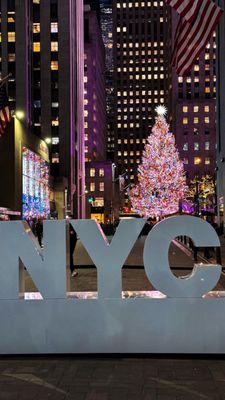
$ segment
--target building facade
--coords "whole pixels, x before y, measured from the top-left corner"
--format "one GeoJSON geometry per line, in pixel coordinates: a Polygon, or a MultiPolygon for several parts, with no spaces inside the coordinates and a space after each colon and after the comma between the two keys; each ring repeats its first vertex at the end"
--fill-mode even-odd
{"type": "Polygon", "coordinates": [[[114,116],[114,96],[113,73],[114,68],[113,63],[113,14],[112,9],[113,1],[111,0],[100,0],[101,20],[101,28],[103,40],[105,48],[106,57],[105,58],[105,64],[106,68],[105,72],[106,92],[106,108],[107,116],[106,114],[107,122],[107,159],[114,161],[114,148],[115,144],[114,131],[114,123],[115,125],[114,116]]]}
{"type": "Polygon", "coordinates": [[[144,145],[154,123],[156,114],[155,109],[158,104],[165,104],[168,108],[169,96],[169,39],[168,8],[164,1],[152,2],[148,1],[138,2],[126,2],[118,0],[114,0],[113,5],[114,63],[114,77],[115,101],[114,105],[115,113],[115,162],[119,174],[128,173],[130,183],[136,181],[138,165],[141,161],[141,156],[144,145]]]}
{"type": "MultiPolygon", "coordinates": [[[[218,93],[217,100],[217,165],[216,169],[217,177],[217,209],[218,223],[222,228],[224,232],[225,228],[225,218],[224,214],[225,194],[225,128],[225,112],[224,114],[225,106],[225,77],[224,73],[225,67],[225,54],[224,50],[225,46],[225,13],[223,13],[218,29],[218,62],[217,89],[218,93]]],[[[225,5],[224,0],[219,0],[218,3],[223,9],[225,5]]]]}
{"type": "MultiPolygon", "coordinates": [[[[172,119],[171,128],[176,137],[176,143],[182,160],[183,160],[188,183],[196,177],[199,178],[208,175],[214,179],[215,175],[216,159],[216,37],[215,32],[205,50],[196,61],[192,71],[184,77],[178,77],[174,69],[172,75],[172,89],[171,93],[172,105],[172,119]]],[[[177,18],[175,12],[172,12],[172,39],[176,28],[177,18]]]]}
{"type": "Polygon", "coordinates": [[[2,78],[10,72],[11,76],[8,83],[9,100],[11,108],[32,131],[39,137],[46,140],[49,144],[51,174],[54,179],[54,193],[56,197],[57,211],[60,218],[72,213],[79,217],[84,217],[85,211],[85,203],[83,198],[85,169],[84,164],[84,136],[83,113],[83,5],[81,0],[67,0],[62,2],[57,0],[23,0],[1,0],[1,62],[0,66],[2,78]]]}
{"type": "Polygon", "coordinates": [[[100,29],[99,22],[97,18],[97,12],[86,5],[84,15],[84,106],[85,128],[85,162],[102,160],[106,158],[106,105],[105,72],[105,51],[100,29]]]}
{"type": "Polygon", "coordinates": [[[90,5],[86,4],[84,10],[84,100],[84,115],[85,137],[85,162],[86,176],[85,180],[86,190],[86,218],[96,218],[102,223],[109,219],[110,209],[110,201],[112,189],[112,172],[111,162],[106,162],[106,98],[105,75],[105,50],[100,27],[98,8],[94,1],[90,5]]]}

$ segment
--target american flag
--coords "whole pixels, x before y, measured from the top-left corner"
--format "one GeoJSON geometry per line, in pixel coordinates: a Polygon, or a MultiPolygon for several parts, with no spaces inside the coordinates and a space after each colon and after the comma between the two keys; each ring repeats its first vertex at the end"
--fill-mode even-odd
{"type": "Polygon", "coordinates": [[[4,82],[1,86],[1,81],[0,83],[0,135],[2,135],[11,119],[11,114],[8,103],[8,97],[6,89],[6,85],[4,82]]]}
{"type": "Polygon", "coordinates": [[[175,35],[174,42],[174,47],[172,57],[172,64],[176,69],[177,74],[182,76],[191,70],[196,60],[205,48],[216,27],[223,12],[221,8],[215,4],[212,0],[166,0],[166,2],[178,12],[180,16],[175,35]]]}

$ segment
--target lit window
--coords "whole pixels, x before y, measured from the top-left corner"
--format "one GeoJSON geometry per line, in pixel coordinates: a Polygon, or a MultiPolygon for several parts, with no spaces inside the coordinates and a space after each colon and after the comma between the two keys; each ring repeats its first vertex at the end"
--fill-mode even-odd
{"type": "Polygon", "coordinates": [[[51,70],[58,70],[58,61],[51,61],[51,70]]]}
{"type": "Polygon", "coordinates": [[[57,137],[52,137],[52,145],[57,145],[59,142],[59,138],[57,137]]]}
{"type": "Polygon", "coordinates": [[[40,52],[40,42],[34,42],[33,45],[33,52],[40,52]]]}
{"type": "Polygon", "coordinates": [[[205,160],[205,165],[209,165],[211,161],[209,157],[206,157],[205,160]]]}
{"type": "Polygon", "coordinates": [[[15,42],[15,32],[8,32],[8,42],[15,42]]]}
{"type": "Polygon", "coordinates": [[[99,191],[102,191],[100,192],[104,191],[104,182],[100,182],[99,185],[99,191]]]}
{"type": "Polygon", "coordinates": [[[187,113],[188,111],[188,106],[183,106],[183,113],[187,113]]]}
{"type": "Polygon", "coordinates": [[[196,142],[194,144],[194,150],[197,151],[199,150],[199,144],[200,143],[196,142]]]}
{"type": "Polygon", "coordinates": [[[193,109],[194,113],[199,112],[199,106],[194,106],[193,109]]]}
{"type": "Polygon", "coordinates": [[[95,177],[95,168],[91,168],[90,171],[90,177],[95,177]]]}
{"type": "Polygon", "coordinates": [[[11,62],[15,62],[16,58],[16,57],[15,53],[8,53],[8,61],[11,62]]]}
{"type": "Polygon", "coordinates": [[[96,183],[92,182],[90,184],[90,191],[93,192],[95,191],[95,184],[96,183]]]}
{"type": "Polygon", "coordinates": [[[184,151],[188,151],[188,143],[184,143],[183,145],[183,149],[184,151]]]}
{"type": "Polygon", "coordinates": [[[201,158],[199,157],[194,157],[194,163],[195,165],[199,165],[201,162],[201,158]]]}
{"type": "Polygon", "coordinates": [[[209,150],[210,148],[210,142],[206,141],[208,142],[205,142],[205,150],[209,150]]]}
{"type": "Polygon", "coordinates": [[[204,118],[204,122],[207,124],[211,123],[210,122],[210,118],[208,116],[204,118]]]}
{"type": "Polygon", "coordinates": [[[105,173],[103,172],[105,172],[103,168],[100,168],[99,171],[99,175],[100,177],[104,177],[105,173]]]}
{"type": "Polygon", "coordinates": [[[52,120],[52,126],[59,126],[59,121],[57,120],[52,120]]]}
{"type": "Polygon", "coordinates": [[[184,118],[183,119],[183,125],[187,125],[188,123],[188,118],[186,117],[184,118]]]}
{"type": "Polygon", "coordinates": [[[204,106],[204,111],[208,113],[209,111],[209,106],[204,106]]]}
{"type": "Polygon", "coordinates": [[[199,122],[199,118],[198,117],[194,117],[194,124],[198,124],[199,122]]]}
{"type": "Polygon", "coordinates": [[[59,163],[59,154],[57,153],[52,153],[52,163],[59,163]]]}
{"type": "Polygon", "coordinates": [[[57,33],[58,31],[58,23],[57,22],[53,22],[52,24],[51,22],[51,33],[57,33]]]}
{"type": "Polygon", "coordinates": [[[33,23],[33,33],[40,33],[40,23],[33,23]]]}
{"type": "Polygon", "coordinates": [[[51,42],[51,51],[54,52],[58,52],[58,42],[51,42]]]}

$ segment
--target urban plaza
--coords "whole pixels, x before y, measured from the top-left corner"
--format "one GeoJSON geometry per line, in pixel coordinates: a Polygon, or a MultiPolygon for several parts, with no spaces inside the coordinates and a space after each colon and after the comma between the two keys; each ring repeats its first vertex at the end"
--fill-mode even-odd
{"type": "Polygon", "coordinates": [[[225,0],[0,0],[0,328],[0,400],[225,400],[225,228],[225,0]]]}

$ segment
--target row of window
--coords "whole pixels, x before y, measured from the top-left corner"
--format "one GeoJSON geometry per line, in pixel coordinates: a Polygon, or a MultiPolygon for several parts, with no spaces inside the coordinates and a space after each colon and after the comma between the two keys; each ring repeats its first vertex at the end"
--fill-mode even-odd
{"type": "Polygon", "coordinates": [[[148,1],[147,3],[144,1],[138,1],[140,2],[134,1],[136,2],[127,2],[117,3],[116,6],[118,9],[123,8],[134,8],[153,7],[163,7],[164,4],[163,1],[148,1]]]}
{"type": "Polygon", "coordinates": [[[121,47],[125,48],[129,47],[130,48],[135,48],[140,49],[142,47],[146,49],[148,47],[152,47],[156,48],[156,54],[158,54],[158,48],[160,47],[164,47],[164,42],[158,41],[154,42],[140,42],[142,43],[137,42],[121,43],[117,43],[117,48],[121,48],[121,47]]]}
{"type": "MultiPolygon", "coordinates": [[[[204,161],[205,166],[206,165],[210,165],[211,163],[211,159],[208,157],[207,157],[203,160],[200,158],[202,157],[194,157],[194,165],[198,165],[202,164],[202,161],[204,161]]],[[[183,161],[184,164],[187,165],[191,162],[188,161],[191,161],[187,158],[184,158],[183,161]]]]}
{"type": "MultiPolygon", "coordinates": [[[[194,150],[196,151],[200,150],[200,143],[198,142],[194,142],[193,145],[194,150]]],[[[210,150],[210,141],[209,143],[208,141],[204,143],[204,146],[205,150],[210,150]]],[[[189,145],[187,142],[183,144],[183,149],[184,151],[188,151],[190,148],[189,149],[189,145]]]]}
{"type": "MultiPolygon", "coordinates": [[[[195,113],[199,112],[200,108],[199,106],[186,106],[186,105],[182,107],[182,109],[183,113],[187,113],[193,110],[194,114],[195,113]]],[[[209,105],[205,105],[204,108],[204,112],[208,113],[210,110],[210,109],[209,105]]]]}
{"type": "MultiPolygon", "coordinates": [[[[190,122],[190,118],[188,117],[183,117],[182,124],[184,125],[188,125],[190,122]]],[[[210,122],[210,118],[209,116],[205,116],[204,118],[204,122],[205,124],[209,124],[210,122]]],[[[193,123],[195,124],[199,124],[200,120],[200,118],[198,117],[194,117],[193,119],[193,123]]]]}
{"type": "MultiPolygon", "coordinates": [[[[33,42],[33,52],[40,52],[41,49],[40,42],[33,42]]],[[[51,45],[51,51],[54,52],[58,52],[58,42],[56,41],[53,42],[52,40],[51,45]]]]}
{"type": "Polygon", "coordinates": [[[104,177],[105,173],[104,169],[102,168],[101,167],[98,171],[94,168],[90,168],[90,177],[95,177],[97,172],[98,172],[98,176],[100,177],[104,177]]]}
{"type": "Polygon", "coordinates": [[[91,182],[90,185],[90,192],[94,192],[98,190],[101,192],[105,191],[104,190],[104,182],[99,182],[98,188],[97,190],[97,186],[95,182],[91,182]]]}
{"type": "Polygon", "coordinates": [[[154,69],[153,67],[148,65],[149,66],[145,66],[139,67],[140,66],[130,67],[122,67],[124,68],[119,67],[118,66],[117,71],[118,73],[122,72],[124,73],[131,72],[145,72],[150,71],[148,72],[155,71],[164,71],[164,65],[158,66],[154,66],[154,69]]]}
{"type": "Polygon", "coordinates": [[[144,96],[146,95],[151,96],[153,93],[155,97],[156,96],[160,94],[160,95],[164,95],[165,91],[163,90],[146,90],[138,91],[140,90],[133,91],[134,90],[130,91],[118,91],[117,94],[118,97],[122,96],[125,97],[136,97],[142,95],[140,96],[144,96]]]}

